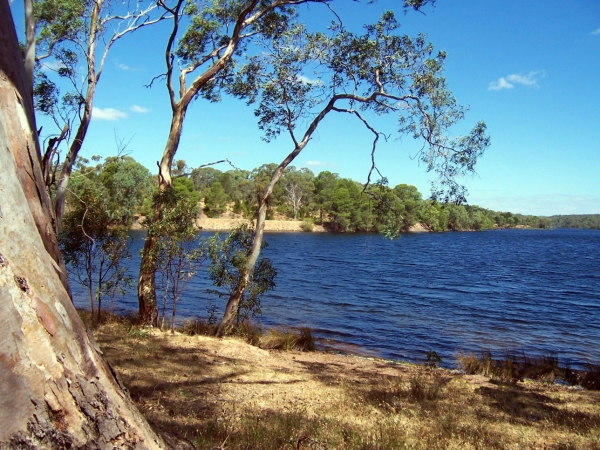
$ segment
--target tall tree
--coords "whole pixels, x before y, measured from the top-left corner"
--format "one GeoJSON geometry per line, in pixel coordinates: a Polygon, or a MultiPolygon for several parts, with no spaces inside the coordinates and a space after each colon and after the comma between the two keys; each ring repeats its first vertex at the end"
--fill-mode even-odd
{"type": "Polygon", "coordinates": [[[8,1],[0,0],[0,147],[0,269],[0,448],[164,448],[163,444],[146,423],[99,354],[75,311],[65,286],[61,281],[57,241],[53,225],[53,214],[49,197],[44,187],[40,153],[31,95],[8,1]]]}
{"type": "Polygon", "coordinates": [[[268,200],[285,169],[307,145],[318,126],[329,113],[336,112],[352,116],[373,133],[371,152],[373,162],[369,176],[376,170],[375,155],[378,141],[384,134],[376,130],[371,123],[381,114],[397,113],[399,132],[423,140],[423,148],[419,155],[429,171],[437,172],[438,182],[435,186],[435,194],[462,200],[466,190],[455,180],[459,176],[473,171],[478,158],[489,145],[485,123],[479,122],[468,135],[451,141],[447,136],[448,128],[464,117],[464,108],[460,107],[446,86],[443,76],[444,52],[434,53],[432,45],[426,42],[423,34],[413,38],[397,34],[399,25],[392,12],[385,12],[377,23],[366,26],[363,34],[359,35],[345,29],[341,24],[333,26],[331,37],[321,33],[310,34],[300,25],[289,29],[263,47],[263,53],[252,59],[233,89],[245,95],[255,92],[260,101],[255,113],[267,140],[273,139],[283,132],[289,134],[293,143],[293,150],[277,167],[260,200],[253,246],[237,285],[229,299],[217,334],[222,334],[232,323],[247,284],[249,275],[260,253],[268,200]],[[315,69],[316,82],[302,81],[309,79],[304,72],[307,67],[315,69]],[[309,121],[303,134],[298,134],[297,126],[304,121],[309,121]]]}
{"type": "MultiPolygon", "coordinates": [[[[218,101],[223,84],[228,83],[235,68],[235,59],[244,59],[244,52],[256,37],[271,39],[284,31],[296,13],[294,8],[298,5],[309,3],[329,4],[331,0],[247,0],[225,1],[199,0],[192,2],[179,0],[170,8],[159,2],[173,16],[173,26],[165,51],[166,71],[164,75],[172,112],[172,116],[169,133],[159,166],[159,191],[165,191],[171,188],[172,180],[171,167],[180,143],[185,115],[191,102],[198,97],[211,101],[218,101]],[[184,16],[189,19],[189,26],[177,43],[184,16]],[[177,83],[175,80],[177,67],[179,71],[177,83]]],[[[149,234],[144,245],[138,285],[139,315],[143,323],[155,325],[158,317],[155,280],[156,261],[153,257],[159,237],[149,234]]],[[[162,206],[158,202],[155,206],[155,220],[160,220],[162,206]]]]}
{"type": "Polygon", "coordinates": [[[38,111],[51,117],[58,128],[58,133],[49,137],[43,158],[45,181],[48,187],[56,182],[56,193],[54,201],[55,216],[59,227],[63,216],[69,180],[77,157],[82,146],[91,122],[94,98],[109,51],[116,42],[125,36],[145,26],[151,25],[163,19],[167,13],[159,14],[155,3],[148,1],[145,7],[141,2],[129,10],[116,0],[97,0],[89,2],[78,0],[38,0],[34,7],[37,30],[37,60],[39,68],[34,92],[38,111]],[[55,67],[56,74],[61,81],[48,77],[49,67],[55,67]],[[59,85],[67,85],[68,91],[59,99],[59,85]],[[60,161],[60,146],[64,141],[68,148],[60,161]],[[43,66],[48,58],[55,64],[43,66]],[[56,180],[55,169],[59,172],[56,180]]]}
{"type": "Polygon", "coordinates": [[[302,207],[307,206],[311,200],[314,189],[314,182],[313,184],[314,174],[308,169],[304,168],[297,170],[291,165],[283,176],[282,183],[284,192],[285,192],[284,196],[286,200],[292,208],[292,216],[295,221],[302,207]]]}

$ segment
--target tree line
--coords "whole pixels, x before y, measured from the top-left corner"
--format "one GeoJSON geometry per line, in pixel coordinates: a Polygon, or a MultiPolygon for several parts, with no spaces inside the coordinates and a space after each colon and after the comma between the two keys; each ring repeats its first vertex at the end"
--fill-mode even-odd
{"type": "MultiPolygon", "coordinates": [[[[437,201],[424,197],[415,186],[401,184],[391,187],[382,179],[367,186],[329,171],[322,171],[316,175],[310,169],[288,166],[268,201],[267,219],[279,218],[305,221],[307,231],[312,224],[322,224],[332,232],[380,232],[393,225],[402,233],[419,222],[431,231],[476,231],[497,228],[525,227],[534,228],[600,228],[600,215],[542,216],[496,211],[473,205],[437,201]]],[[[130,227],[136,215],[148,216],[152,215],[153,197],[158,191],[156,179],[146,168],[129,156],[108,157],[103,161],[97,158],[92,161],[79,159],[73,173],[67,205],[67,215],[72,214],[81,203],[80,198],[93,192],[104,204],[109,224],[130,227]]],[[[211,167],[188,168],[184,160],[177,160],[173,166],[173,189],[178,195],[196,203],[203,201],[202,213],[211,218],[218,218],[228,210],[252,220],[255,216],[261,192],[276,167],[276,163],[264,164],[252,170],[232,169],[224,171],[211,167]]]]}

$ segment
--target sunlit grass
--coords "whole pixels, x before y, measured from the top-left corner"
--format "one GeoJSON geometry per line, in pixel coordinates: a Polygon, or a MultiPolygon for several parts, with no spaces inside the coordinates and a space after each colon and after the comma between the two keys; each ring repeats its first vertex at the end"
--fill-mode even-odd
{"type": "MultiPolygon", "coordinates": [[[[253,347],[246,344],[246,337],[221,339],[201,336],[202,323],[193,325],[189,333],[176,335],[137,327],[126,321],[116,319],[102,323],[96,332],[96,340],[140,410],[156,430],[184,440],[197,449],[413,449],[600,449],[600,392],[576,390],[550,383],[550,372],[558,379],[560,363],[552,358],[529,358],[527,364],[512,357],[509,364],[486,356],[462,355],[465,374],[435,368],[319,353],[284,352],[253,347]],[[522,382],[514,375],[513,366],[539,376],[540,382],[527,377],[522,382]]],[[[285,349],[299,335],[298,330],[277,330],[275,334],[285,349]]]]}

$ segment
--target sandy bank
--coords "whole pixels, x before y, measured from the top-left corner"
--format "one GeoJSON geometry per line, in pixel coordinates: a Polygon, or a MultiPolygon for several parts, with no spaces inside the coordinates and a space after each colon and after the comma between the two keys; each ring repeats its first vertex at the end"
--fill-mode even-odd
{"type": "MultiPolygon", "coordinates": [[[[225,232],[229,231],[243,223],[247,223],[248,219],[233,216],[217,218],[209,218],[203,214],[196,220],[196,225],[200,230],[209,231],[216,231],[225,232]]],[[[265,225],[265,231],[270,232],[303,232],[302,227],[303,220],[266,220],[265,225]]],[[[419,233],[422,232],[429,232],[431,231],[419,222],[410,228],[409,232],[419,233]]],[[[133,230],[143,230],[144,228],[141,224],[144,218],[139,216],[134,222],[131,228],[133,230]]],[[[314,224],[313,232],[326,232],[327,230],[321,225],[314,224]]]]}

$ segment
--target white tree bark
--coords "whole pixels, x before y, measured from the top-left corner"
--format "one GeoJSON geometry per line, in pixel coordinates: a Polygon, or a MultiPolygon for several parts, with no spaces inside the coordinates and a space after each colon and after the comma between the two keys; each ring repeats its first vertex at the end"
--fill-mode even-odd
{"type": "Polygon", "coordinates": [[[32,103],[26,87],[24,68],[7,0],[0,0],[0,152],[0,448],[112,448],[164,448],[162,442],[150,428],[115,378],[109,366],[103,361],[75,311],[63,280],[65,275],[55,254],[56,240],[48,194],[44,188],[32,103]]]}

